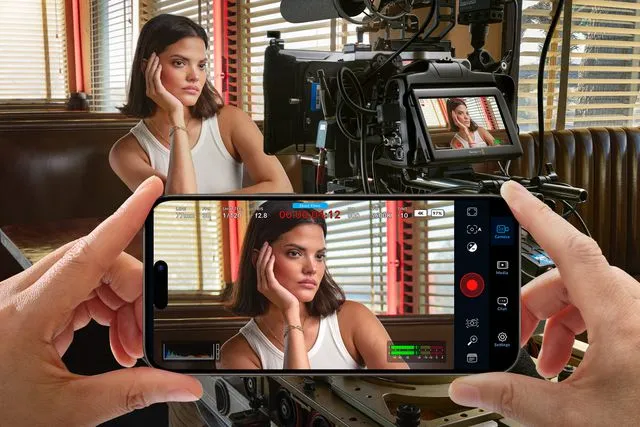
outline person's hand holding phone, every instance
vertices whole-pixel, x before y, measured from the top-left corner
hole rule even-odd
[[[110,341],[113,354],[121,365],[132,366],[142,354],[141,316],[142,264],[123,251],[142,226],[154,202],[162,193],[162,183],[157,177],[146,180],[118,211],[106,220],[87,236],[58,249],[27,270],[0,283],[0,361],[0,412],[3,425],[94,425],[157,402],[198,400],[202,393],[201,385],[196,379],[183,375],[150,368],[130,368],[93,376],[83,376],[69,372],[61,358],[72,342],[74,331],[86,326],[92,318],[110,328]]]
[[[502,186],[501,192],[519,222],[549,254],[558,267],[538,277],[522,288],[521,347],[528,341],[540,320],[546,319],[542,348],[538,361],[538,370],[544,377],[552,377],[559,373],[569,360],[576,335],[588,330],[589,346],[582,361],[573,374],[563,382],[555,383],[509,373],[487,373],[456,379],[448,389],[452,400],[461,405],[487,409],[532,426],[567,425],[597,425],[636,426],[640,417],[640,364],[637,359],[640,346],[640,283],[619,268],[610,266],[596,242],[581,233],[517,183],[509,182]]]
[[[162,83],[161,78],[162,66],[160,63],[159,56],[154,52],[147,61],[144,74],[146,86],[146,95],[154,101],[159,107],[167,112],[171,121],[180,121],[180,123],[173,123],[171,124],[184,126],[184,107],[180,100],[167,90]]]
[[[257,290],[261,293],[272,303],[281,310],[283,314],[291,313],[289,314],[299,315],[299,301],[294,295],[283,286],[279,282],[275,277],[274,272],[275,257],[271,246],[266,241],[261,248],[256,262],[257,278]]]

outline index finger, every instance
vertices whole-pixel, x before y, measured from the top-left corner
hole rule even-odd
[[[31,287],[24,291],[32,294],[24,301],[35,301],[30,307],[38,313],[36,317],[47,322],[53,320],[59,316],[63,316],[83,302],[101,283],[101,279],[137,233],[142,226],[155,200],[162,194],[163,188],[161,181],[153,175],[140,185],[134,194],[112,215],[103,222],[87,236],[81,239],[50,269]]]
[[[582,313],[586,323],[601,317],[602,313],[611,311],[624,295],[621,289],[614,284],[610,277],[609,265],[596,242],[580,232],[519,184],[513,181],[508,181],[501,186],[501,193],[519,222],[547,252],[556,264],[569,299]]]

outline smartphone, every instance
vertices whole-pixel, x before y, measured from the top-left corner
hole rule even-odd
[[[164,196],[157,200],[144,225],[144,350],[149,366],[190,374],[365,375],[464,374],[509,370],[518,359],[520,336],[520,227],[503,198],[493,195],[196,195]],[[292,356],[306,356],[310,369],[293,369]],[[289,335],[302,332],[304,346]]]

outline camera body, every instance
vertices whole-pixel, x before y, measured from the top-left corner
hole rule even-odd
[[[469,61],[452,59],[448,50],[434,47],[435,51],[405,52],[388,63],[390,52],[371,51],[369,46],[349,45],[342,53],[284,49],[282,40],[274,39],[265,52],[264,85],[265,109],[265,153],[274,154],[294,143],[297,151],[304,152],[308,146],[327,149],[330,162],[328,175],[335,178],[360,176],[371,158],[378,165],[394,170],[405,169],[421,170],[444,165],[464,165],[491,160],[509,160],[522,155],[517,128],[512,118],[516,105],[514,81],[507,75],[471,71]],[[453,96],[485,100],[490,97],[494,110],[489,113],[498,116],[508,144],[479,150],[445,150],[434,139],[433,133],[446,131],[446,125],[431,123],[424,115],[425,100],[445,100]]]

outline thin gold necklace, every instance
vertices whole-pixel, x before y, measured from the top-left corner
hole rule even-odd
[[[266,327],[269,332],[278,342],[284,348],[285,346],[283,341],[279,339],[267,323],[262,320],[261,319],[262,322]],[[310,316],[308,315],[304,320],[301,326],[303,329],[306,322],[306,321]],[[306,349],[306,344],[305,347]]]
[[[158,134],[163,141],[164,141],[169,145],[171,145],[170,141],[165,138],[160,130],[155,126],[153,122],[149,119],[148,122],[151,126]],[[187,129],[187,133],[188,133],[189,125],[192,118],[193,117],[189,117],[185,127]]]

